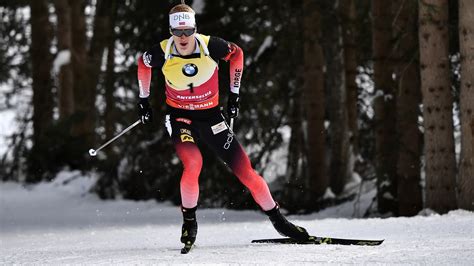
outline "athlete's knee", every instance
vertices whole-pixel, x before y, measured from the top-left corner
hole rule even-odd
[[[251,190],[260,190],[261,186],[267,183],[265,181],[261,176],[257,174],[253,168],[248,168],[245,172],[238,175],[237,176],[240,182],[245,185],[245,186]]]
[[[251,175],[254,170],[248,157],[246,156],[242,156],[239,160],[235,160],[236,162],[231,165],[231,169],[235,175],[239,177],[239,179],[242,175],[242,177],[246,176]]]
[[[243,165],[236,171],[234,171],[234,173],[242,184],[251,190],[260,190],[263,184],[266,184],[265,180],[254,170],[249,161],[248,164]]]
[[[181,186],[184,187],[193,188],[197,186],[198,182],[198,180],[202,166],[202,159],[199,155],[195,158],[189,158],[182,161],[183,163],[183,172],[181,180]]]
[[[202,167],[203,161],[201,155],[190,158],[183,162],[183,166],[185,170],[196,171],[194,170],[200,171]]]
[[[189,158],[188,158],[182,161],[183,165],[183,175],[187,175],[191,177],[193,177],[193,179],[198,177],[202,168],[203,161],[201,156],[195,156],[197,157]]]

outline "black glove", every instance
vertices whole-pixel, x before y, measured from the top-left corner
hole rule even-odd
[[[152,110],[149,104],[148,99],[149,98],[140,98],[138,105],[137,103],[138,108],[138,112],[139,118],[143,124],[145,124],[153,121],[152,117],[153,118],[152,114]]]
[[[238,117],[240,105],[240,99],[239,94],[234,93],[230,92],[229,94],[227,106],[227,113],[229,117],[230,118],[234,118]]]

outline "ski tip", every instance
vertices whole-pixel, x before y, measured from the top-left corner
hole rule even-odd
[[[382,244],[384,240],[362,240],[355,244],[358,245],[373,246],[377,246]]]

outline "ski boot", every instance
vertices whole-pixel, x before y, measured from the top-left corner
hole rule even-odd
[[[182,254],[189,252],[189,251],[192,247],[196,239],[197,231],[198,229],[196,217],[195,211],[196,213],[197,205],[195,208],[189,209],[183,207],[181,208],[183,215],[183,220],[182,231],[180,240],[185,246],[182,250]]]
[[[281,214],[280,209],[278,203],[274,208],[268,211],[265,211],[265,213],[269,218],[273,225],[276,230],[280,235],[292,238],[299,241],[304,241],[309,239],[310,237],[305,228],[295,225],[290,222]]]

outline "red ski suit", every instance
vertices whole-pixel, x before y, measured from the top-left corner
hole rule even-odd
[[[219,108],[218,62],[222,60],[230,62],[230,90],[234,93],[238,93],[243,69],[243,53],[240,47],[217,37],[196,34],[196,49],[193,54],[186,56],[180,56],[172,42],[172,38],[163,41],[142,54],[138,61],[138,78],[141,98],[146,98],[150,95],[151,68],[160,67],[165,79],[166,103],[168,107],[168,113],[166,117],[166,126],[175,147],[177,154],[183,165],[183,171],[180,184],[182,206],[186,208],[194,208],[198,204],[199,190],[198,178],[202,167],[202,157],[197,142],[202,142],[212,149],[231,169],[238,178],[250,191],[255,201],[264,211],[272,209],[276,205],[270,193],[268,186],[263,178],[255,172],[246,153],[227,124]]]

